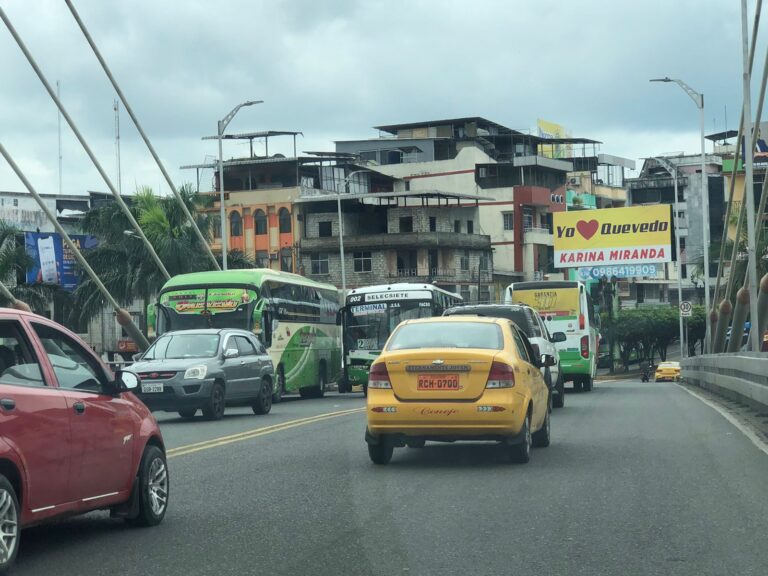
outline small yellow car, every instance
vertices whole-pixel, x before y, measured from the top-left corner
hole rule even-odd
[[[450,316],[403,321],[391,334],[381,354],[371,365],[368,384],[366,440],[370,458],[377,465],[389,464],[395,447],[422,448],[426,441],[452,442],[462,440],[499,442],[511,460],[524,463],[530,460],[531,446],[547,447],[550,442],[550,393],[540,371],[541,365],[552,365],[555,359],[549,355],[539,356],[539,351],[509,319],[467,316]]]
[[[663,362],[658,365],[655,372],[655,382],[664,381],[679,381],[680,377],[680,363],[671,361],[669,362]]]

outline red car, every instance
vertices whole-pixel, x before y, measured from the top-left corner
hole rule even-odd
[[[76,335],[54,322],[33,314],[0,308],[0,573],[13,563],[19,548],[20,529],[64,515],[79,514],[98,509],[110,509],[113,515],[139,525],[155,525],[162,521],[168,507],[169,479],[162,435],[152,413],[130,392],[139,385],[139,378],[131,372],[117,372],[114,376],[91,350]]]

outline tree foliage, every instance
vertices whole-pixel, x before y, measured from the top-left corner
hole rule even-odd
[[[626,370],[633,355],[639,360],[645,360],[652,363],[657,353],[662,361],[666,360],[668,346],[679,338],[679,320],[677,308],[664,306],[657,307],[622,309],[612,321],[608,321],[607,332],[612,335],[618,347],[620,357]]]

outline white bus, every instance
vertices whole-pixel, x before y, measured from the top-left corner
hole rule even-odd
[[[343,353],[343,374],[339,386],[339,393],[351,391],[353,385],[361,385],[367,391],[368,372],[372,362],[380,353],[391,332],[400,322],[410,319],[440,316],[446,308],[464,303],[462,297],[429,284],[407,283],[398,283],[366,287],[352,290],[348,293],[341,316]]]

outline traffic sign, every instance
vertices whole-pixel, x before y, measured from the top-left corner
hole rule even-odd
[[[690,301],[682,301],[679,306],[681,317],[692,317],[692,305]]]

